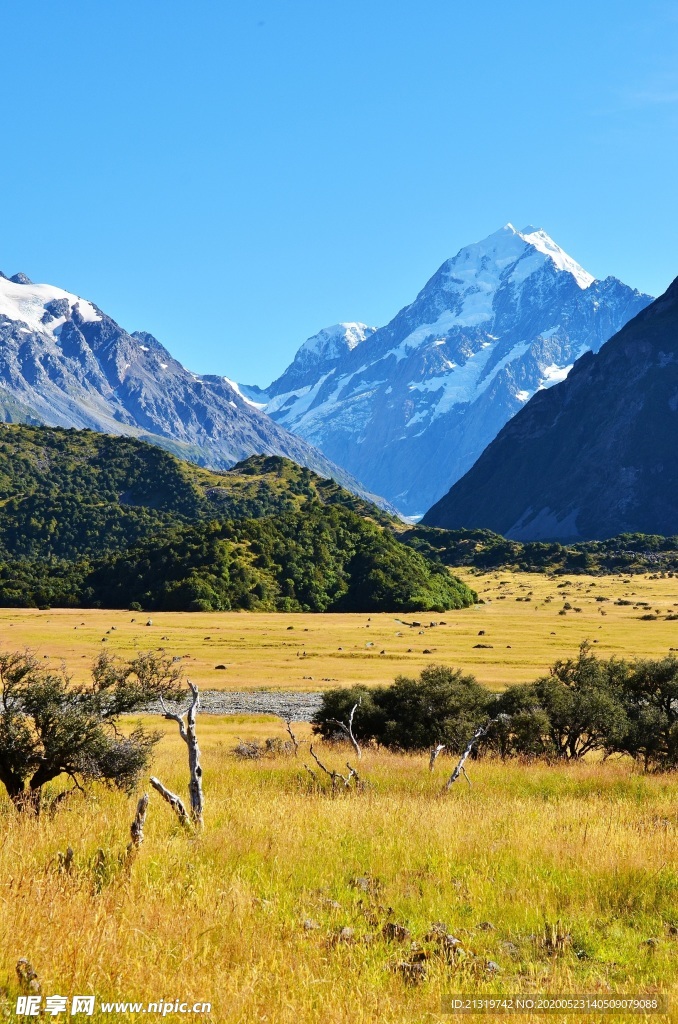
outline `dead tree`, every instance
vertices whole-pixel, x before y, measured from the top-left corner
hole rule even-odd
[[[149,781],[153,787],[166,801],[175,812],[179,821],[182,826],[189,828],[191,827],[191,820],[187,811],[180,797],[170,791],[155,777],[151,777]]]
[[[353,732],[353,722],[355,713],[361,703],[360,698],[351,710],[347,724],[335,719],[328,719],[329,722],[338,726],[351,742],[358,758],[361,759],[362,754],[360,746]]]
[[[320,769],[325,774],[331,779],[333,793],[341,782],[345,788],[350,789],[352,780],[355,780],[356,786],[362,788],[363,784],[356,770],[347,762],[345,763],[350,773],[346,776],[333,770],[329,769],[320,761],[311,744],[310,749],[311,755]],[[316,773],[307,765],[303,765],[312,777],[317,781]]]
[[[130,830],[131,840],[127,847],[126,854],[128,859],[132,858],[136,853],[144,841],[144,828],[149,800],[149,796],[146,792],[139,800],[137,806],[136,813],[131,825]]]
[[[485,736],[493,725],[500,721],[508,720],[511,717],[505,714],[501,714],[487,722],[484,726],[480,726],[475,732],[471,738],[460,759],[445,786],[445,790],[449,790],[453,784],[457,781],[462,773],[470,786],[471,784],[465,769],[465,763],[477,742]]]
[[[196,714],[199,708],[199,690],[195,684],[187,679],[187,684],[192,694],[192,701],[188,711],[183,714],[170,712],[161,695],[160,700],[165,718],[176,722],[179,726],[180,735],[188,747],[189,776],[190,820],[198,829],[203,827],[203,809],[204,803],[202,787],[202,768],[200,762],[200,752],[196,732]],[[184,818],[189,819],[182,801],[168,790],[156,779],[151,779],[151,784],[172,806],[183,825]]]
[[[437,758],[444,749],[446,745],[439,743],[431,749],[430,753],[429,766],[429,771],[433,772]]]
[[[292,724],[291,719],[283,719],[284,723],[285,721],[286,730],[290,738],[293,745],[295,757],[298,757],[299,743],[292,729]]]

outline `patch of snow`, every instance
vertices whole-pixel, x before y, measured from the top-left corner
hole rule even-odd
[[[530,397],[530,392],[525,390],[518,390],[515,395],[516,399],[522,402],[527,402]]]
[[[306,340],[299,349],[295,357],[295,362],[319,361],[338,357],[346,351],[351,351],[373,334],[378,329],[359,322],[346,322],[333,325],[320,331]]]
[[[139,347],[142,351],[147,352],[151,351],[150,350],[150,348],[146,346],[142,345],[139,346]]]
[[[521,233],[521,237],[530,245],[550,259],[560,271],[564,271],[572,275],[580,288],[585,291],[596,279],[583,268],[557,245],[543,229],[525,229],[525,233]]]
[[[555,384],[565,380],[574,364],[572,363],[564,367],[559,366],[555,363],[543,368],[542,375],[539,386],[540,390],[548,388]]]
[[[67,318],[63,316],[53,319],[47,324],[41,323],[47,304],[58,299],[67,299],[70,316],[75,308],[85,322],[101,321],[101,317],[92,304],[76,295],[50,285],[40,284],[23,285],[14,283],[4,278],[0,278],[0,313],[12,320],[24,323],[31,332],[54,337]]]
[[[506,356],[499,360],[484,379],[480,383],[476,391],[476,395],[480,395],[484,392],[500,371],[513,361],[519,359],[530,349],[531,345],[530,341],[522,341],[515,345]]]
[[[267,403],[263,402],[255,402],[244,394],[237,383],[225,376],[221,379],[223,379],[236,393],[247,405],[260,411],[265,409]]]
[[[162,363],[159,363],[160,368],[164,370],[168,369],[168,364],[164,363],[160,362]]]

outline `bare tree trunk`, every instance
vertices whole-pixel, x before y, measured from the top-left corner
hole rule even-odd
[[[353,732],[353,722],[355,713],[362,701],[359,699],[352,709],[347,724],[335,719],[328,719],[329,722],[338,726],[348,738],[352,744],[358,758],[361,759],[362,753],[360,746]]]
[[[204,800],[202,786],[202,769],[200,761],[200,753],[196,731],[196,713],[199,707],[199,693],[197,685],[187,681],[193,695],[193,700],[187,715],[187,724],[185,740],[188,747],[190,779],[189,786],[189,791],[191,806],[191,816],[193,821],[199,828],[203,828],[203,812]]]
[[[289,735],[293,745],[295,757],[298,757],[299,743],[291,727],[292,723],[290,719],[283,719],[285,723],[287,731]]]
[[[463,773],[470,787],[470,781],[465,771],[465,763],[477,742],[488,733],[492,725],[501,720],[506,720],[510,716],[502,714],[492,719],[476,730],[463,753],[459,761],[446,784],[445,789],[449,790],[454,783],[458,780],[459,776]]]
[[[445,748],[445,744],[438,744],[430,750],[429,768],[429,772],[433,772],[435,765],[437,759],[440,754]]]
[[[178,723],[180,735],[188,747],[189,777],[190,817],[194,825],[201,829],[203,825],[203,816],[204,800],[202,788],[202,768],[200,762],[200,753],[196,731],[196,714],[199,708],[199,690],[195,684],[187,679],[187,684],[192,692],[192,702],[185,716],[169,712],[162,698],[160,698],[165,718]],[[170,797],[174,797],[183,806],[179,798],[170,793],[169,797],[165,795],[168,791],[163,787],[159,789],[156,780],[151,779],[151,784],[171,803]],[[171,804],[179,814],[175,804]]]
[[[136,813],[130,828],[131,840],[127,847],[126,854],[128,859],[134,856],[144,841],[144,828],[149,800],[149,796],[146,792],[139,800],[137,806]]]
[[[175,812],[181,825],[190,828],[191,826],[191,820],[181,799],[163,786],[156,777],[150,777],[150,783],[155,790],[165,799]]]

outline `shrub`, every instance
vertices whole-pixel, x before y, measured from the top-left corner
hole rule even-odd
[[[118,731],[119,718],[159,696],[178,697],[179,670],[172,665],[171,659],[145,653],[125,663],[102,653],[93,665],[91,685],[74,685],[64,671],[57,673],[43,668],[34,656],[24,653],[0,654],[0,779],[14,805],[21,810],[29,808],[39,812],[44,786],[66,774],[79,789],[85,783],[97,780],[130,792],[149,763],[151,751],[161,734],[137,729],[126,737]]]
[[[347,721],[352,708],[360,698],[360,706],[355,715],[353,730],[358,739],[371,740],[388,747],[406,750],[423,750],[442,742],[451,751],[461,751],[477,727],[487,719],[491,694],[470,675],[442,666],[433,665],[424,669],[417,680],[400,675],[391,686],[369,689],[363,686],[327,691],[323,694],[321,706],[314,719],[314,731],[328,738],[338,730],[331,720]]]
[[[550,741],[557,756],[576,760],[592,750],[605,750],[609,752],[617,749],[629,726],[622,698],[623,681],[627,670],[625,663],[616,661],[602,662],[591,654],[588,643],[582,643],[577,659],[558,660],[551,669],[549,676],[538,680],[534,685],[534,692],[539,706],[547,717]]]
[[[658,660],[644,659],[632,665],[624,682],[623,700],[628,725],[619,748],[634,757],[642,760],[646,768],[671,769],[678,767],[678,659],[671,656]]]

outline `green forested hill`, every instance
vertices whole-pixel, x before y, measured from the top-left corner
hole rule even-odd
[[[556,542],[521,542],[508,539],[487,529],[470,529],[448,530],[420,525],[403,533],[402,541],[428,558],[451,567],[473,566],[483,570],[504,568],[519,571],[564,574],[592,573],[597,574],[664,572],[678,572],[678,536],[669,537],[636,533],[622,534],[611,539],[566,545]]]
[[[5,425],[0,428],[0,603],[4,605],[92,605],[123,607],[133,603],[149,609],[198,610],[249,608],[292,610],[418,610],[460,607],[473,602],[474,594],[437,563],[399,543],[392,531],[395,522],[374,506],[304,468],[279,457],[254,456],[225,473],[214,473],[180,461],[165,451],[130,438],[54,428]]]

